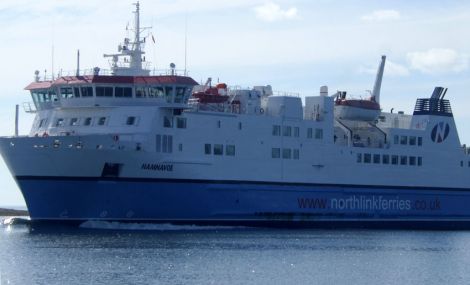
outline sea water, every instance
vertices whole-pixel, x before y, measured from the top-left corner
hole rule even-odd
[[[208,227],[161,225],[149,225],[89,222],[74,230],[32,230],[26,225],[0,225],[0,284],[312,284],[470,284],[470,231],[411,231],[272,229],[237,227]]]

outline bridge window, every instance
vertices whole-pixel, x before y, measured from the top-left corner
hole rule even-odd
[[[280,148],[272,148],[272,158],[280,158]]]
[[[60,88],[60,90],[61,98],[66,99],[75,97],[74,96],[72,90],[72,88],[68,87],[64,87]]]
[[[143,87],[137,87],[135,93],[136,94],[136,98],[144,98],[148,96],[146,96],[147,90],[147,88]]]
[[[81,96],[84,97],[93,97],[93,88],[90,86],[86,87],[81,87]]]
[[[221,144],[214,144],[214,155],[223,155],[223,145]]]
[[[74,87],[73,90],[74,96],[75,98],[79,98],[80,96],[80,92],[78,87]]]
[[[173,96],[173,88],[172,86],[168,86],[166,87],[165,88],[165,93],[166,101],[170,103],[172,102]]]
[[[183,101],[186,89],[185,87],[176,87],[175,99],[174,102],[177,103],[182,103]]]
[[[229,156],[235,156],[235,145],[226,145],[226,155]]]
[[[132,96],[132,88],[128,87],[115,87],[115,97],[118,97],[123,98],[121,97],[131,98]]]
[[[155,87],[149,87],[148,93],[148,97],[151,98],[164,97],[165,95],[165,91],[163,87],[159,87],[153,86]]]
[[[113,88],[111,87],[107,87],[97,86],[96,89],[96,96],[99,97],[113,97]]]

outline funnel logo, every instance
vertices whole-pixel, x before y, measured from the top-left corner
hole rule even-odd
[[[441,143],[442,142],[447,138],[449,134],[450,128],[448,123],[440,122],[441,123],[437,123],[432,130],[431,134],[431,138],[433,142],[437,143]]]

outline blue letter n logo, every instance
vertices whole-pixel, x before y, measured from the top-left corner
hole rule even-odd
[[[433,142],[440,143],[444,141],[448,136],[449,134],[450,128],[448,123],[440,122],[441,123],[437,123],[432,130],[431,134],[431,138]]]

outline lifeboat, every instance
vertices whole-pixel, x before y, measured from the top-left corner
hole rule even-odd
[[[193,97],[198,99],[199,103],[206,104],[218,104],[226,102],[229,98],[230,97],[226,95],[227,93],[227,85],[224,83],[220,83],[213,87],[208,87],[204,90],[202,91],[194,92],[192,95]]]
[[[374,100],[374,96],[369,99],[346,99],[346,92],[340,92],[339,95],[335,101],[335,117],[346,120],[351,120],[372,121],[376,120],[381,113],[380,104]]]

